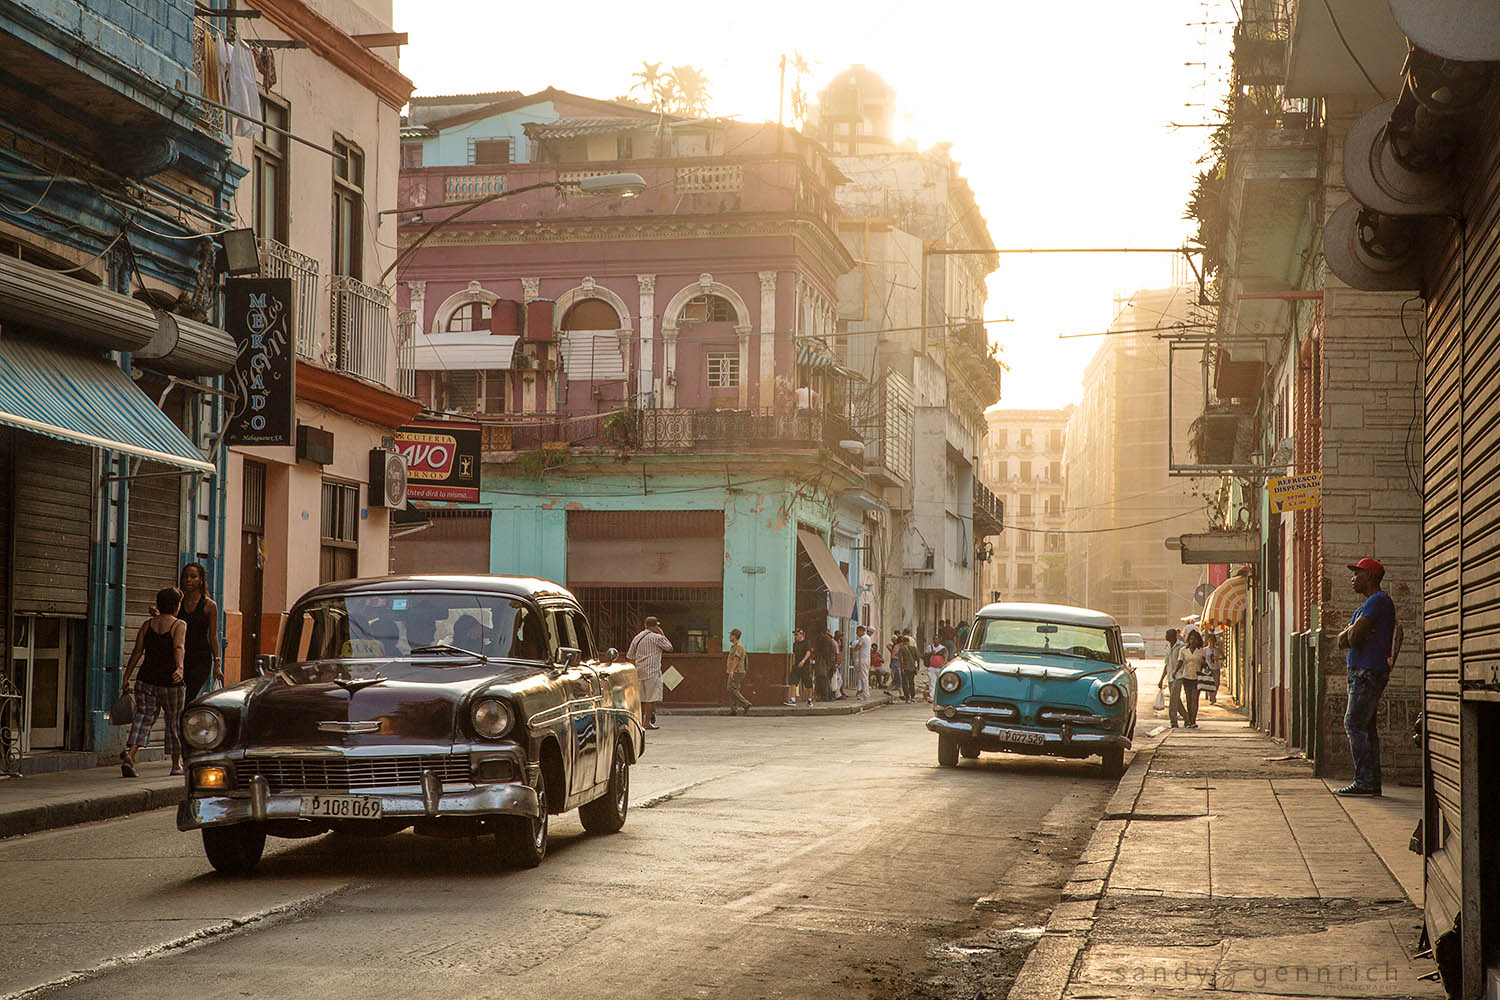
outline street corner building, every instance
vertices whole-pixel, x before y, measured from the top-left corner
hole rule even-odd
[[[320,492],[317,469],[294,454],[298,428],[312,426],[332,438],[330,465],[339,482],[366,488],[371,455],[418,407],[399,385],[394,320],[388,295],[357,280],[383,267],[371,220],[382,194],[394,202],[399,109],[412,87],[396,70],[389,22],[352,3],[338,5],[340,24],[298,0],[262,3],[254,39],[241,31],[244,22],[180,0],[63,3],[0,7],[0,364],[0,624],[12,669],[0,685],[7,771],[112,753],[126,734],[106,721],[125,658],[159,588],[176,583],[180,566],[195,559],[208,567],[208,591],[227,613],[219,625],[231,682],[240,674],[243,603],[273,613],[318,577]],[[360,492],[339,545],[357,546],[361,569],[383,570],[387,556],[384,513]],[[275,298],[283,317],[233,301],[234,283],[288,277],[299,299]],[[230,446],[250,424],[288,435],[285,448]],[[297,362],[282,360],[266,337],[283,319]],[[280,94],[307,88],[330,98],[296,110]],[[277,57],[277,44],[294,38],[309,49],[293,67]],[[274,582],[262,592],[240,584],[245,565]],[[289,88],[292,72],[320,76]]]
[[[625,649],[647,615],[657,615],[674,647],[663,662],[685,678],[666,702],[710,705],[724,700],[723,636],[739,627],[751,661],[744,691],[757,704],[783,700],[794,628],[888,631],[968,615],[975,590],[977,541],[998,529],[998,504],[973,475],[983,435],[982,409],[999,396],[999,370],[981,324],[985,259],[927,256],[923,248],[956,229],[971,247],[994,247],[946,153],[884,150],[879,183],[931,198],[892,223],[882,188],[863,191],[869,205],[846,203],[867,149],[845,150],[828,131],[676,117],[551,89],[415,98],[403,130],[399,292],[412,314],[416,394],[432,418],[479,428],[481,479],[476,502],[422,502],[393,544],[393,562],[405,572],[456,571],[530,574],[565,582],[587,609],[602,647]],[[909,261],[897,275],[857,260],[874,240],[901,240]],[[644,186],[633,199],[591,196],[589,178],[638,175]],[[873,74],[853,73],[847,109],[859,115],[858,87],[879,85]]]

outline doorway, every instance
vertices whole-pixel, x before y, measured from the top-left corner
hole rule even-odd
[[[240,678],[254,676],[256,657],[261,654],[261,639],[264,573],[264,531],[266,496],[266,464],[246,459],[244,463],[243,479],[239,593],[241,620]]]
[[[72,662],[81,622],[74,619],[36,615],[17,615],[11,651],[12,674],[22,696],[21,753],[27,753],[41,749],[59,749],[67,746],[69,696],[73,680]]]

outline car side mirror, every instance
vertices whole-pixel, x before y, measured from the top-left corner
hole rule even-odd
[[[566,670],[576,666],[582,661],[582,653],[581,649],[570,647],[561,647],[558,651],[561,663]]]
[[[609,647],[605,654],[605,661],[612,664],[618,659],[619,651],[614,647]]]
[[[258,676],[267,677],[274,675],[278,669],[278,656],[275,654],[260,654],[255,659],[255,669]]]

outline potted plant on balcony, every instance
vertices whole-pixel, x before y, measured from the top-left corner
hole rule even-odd
[[[638,412],[632,409],[616,410],[607,415],[601,423],[604,436],[610,447],[614,448],[623,461],[630,451],[639,449],[641,442],[640,420]]]

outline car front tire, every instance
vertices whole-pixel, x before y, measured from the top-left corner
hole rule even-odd
[[[539,772],[535,789],[538,798],[539,816],[535,818],[523,816],[502,816],[495,837],[496,852],[501,863],[508,867],[521,868],[533,868],[539,865],[546,855],[549,831],[549,818],[545,772]]]
[[[957,767],[959,756],[959,745],[956,737],[946,733],[938,733],[938,762],[941,767]]]
[[[223,827],[204,827],[201,832],[205,854],[216,872],[226,875],[239,875],[251,873],[262,857],[266,839],[265,830],[249,823]]]
[[[617,741],[615,745],[607,793],[579,808],[579,817],[582,825],[587,832],[597,834],[611,834],[619,831],[623,826],[627,817],[629,802],[629,760],[624,744]]]

